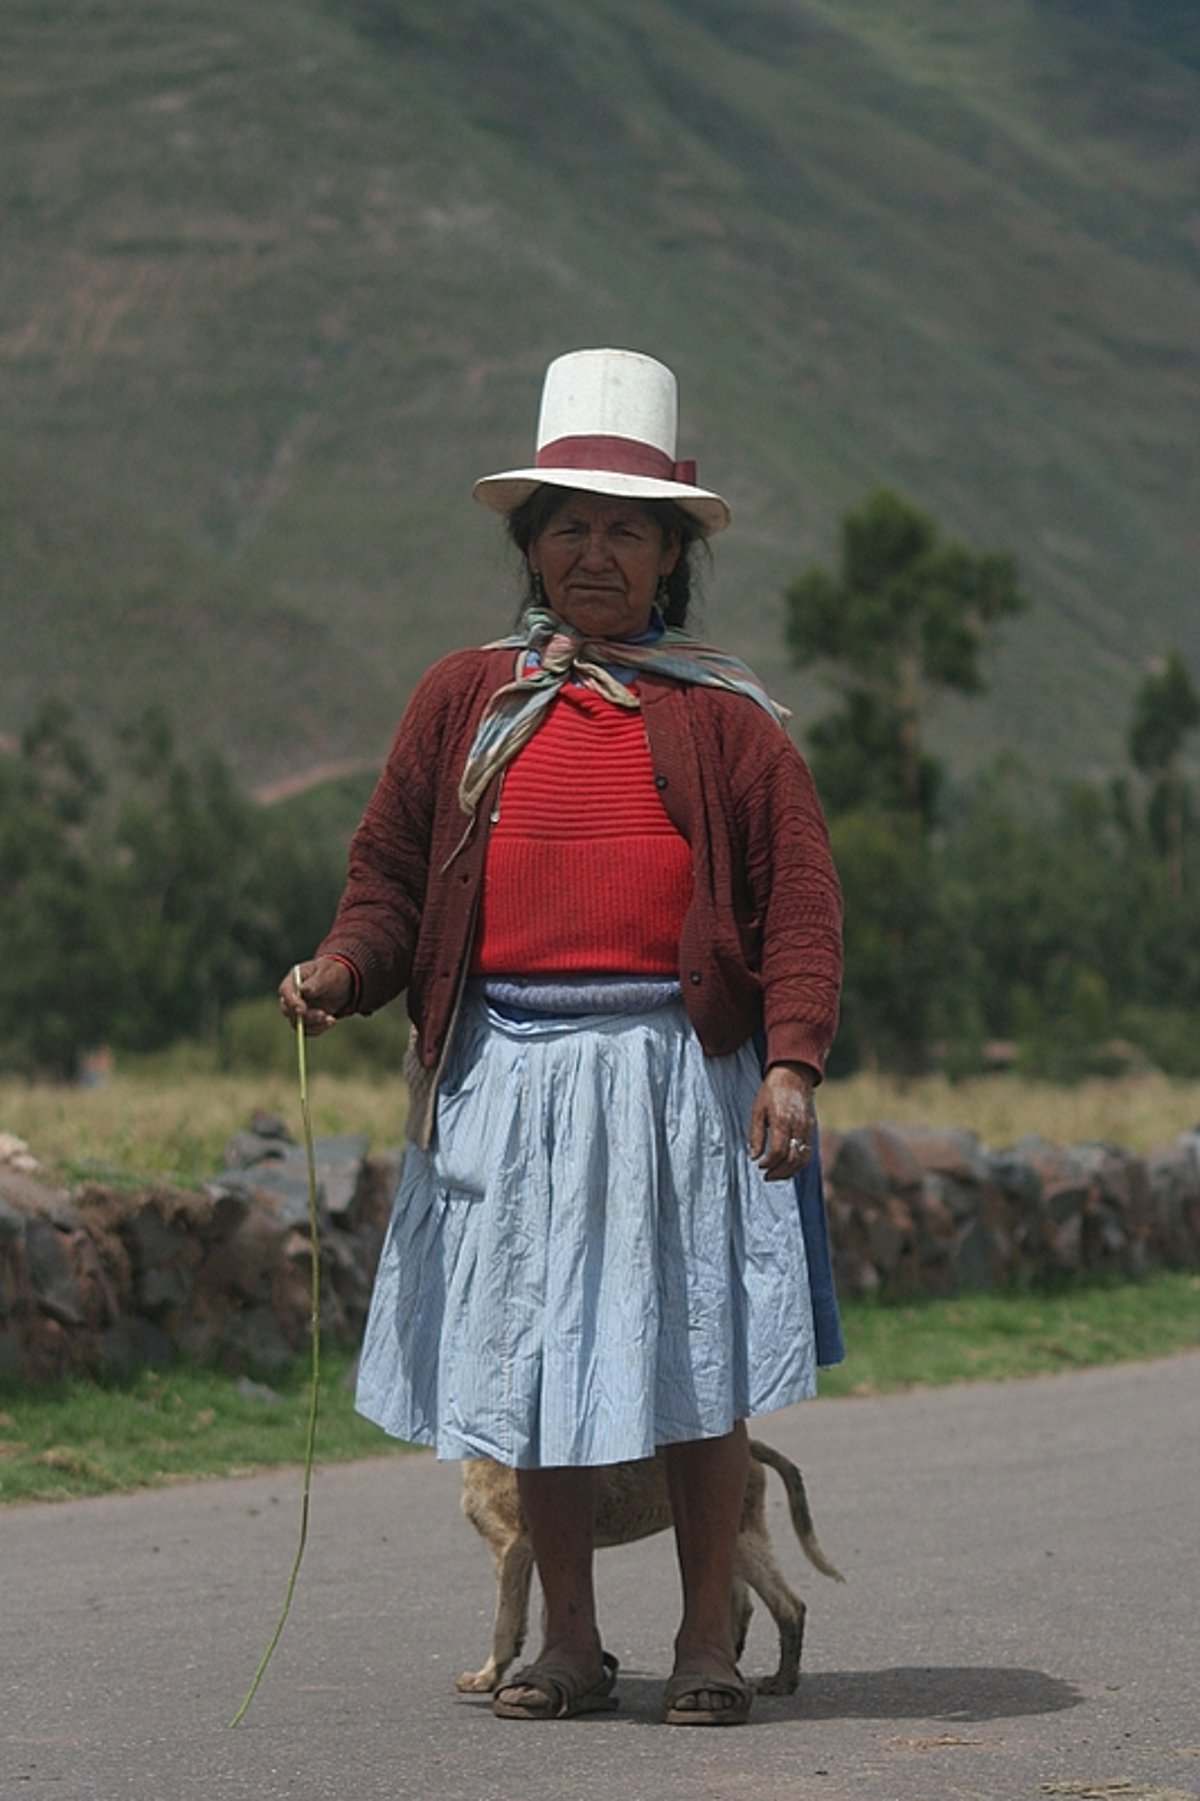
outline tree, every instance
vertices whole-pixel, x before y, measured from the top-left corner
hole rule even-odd
[[[71,1077],[84,1050],[100,1044],[145,1051],[197,1032],[213,1037],[222,1011],[237,1000],[271,993],[287,958],[316,940],[332,912],[340,882],[341,853],[241,794],[220,757],[181,758],[165,715],[154,710],[120,734],[123,758],[110,762],[107,788],[62,704],[53,700],[36,715],[17,755],[0,755],[0,1040],[0,1068]]]
[[[939,769],[936,758],[920,753],[917,774],[918,806],[912,810],[899,720],[871,694],[859,689],[847,694],[844,707],[814,722],[807,734],[812,763],[826,810],[833,816],[864,809],[896,815],[916,816],[921,823],[933,818],[939,782]]]
[[[0,1054],[0,1069],[44,1072],[61,1077],[73,1073],[80,1049],[102,1039],[111,990],[104,917],[88,843],[93,807],[103,788],[98,772],[71,726],[69,712],[58,702],[47,702],[29,725],[18,756],[0,756]]]
[[[847,955],[842,1022],[835,1054],[839,1071],[860,1066],[915,1075],[925,1066],[933,1039],[957,1031],[963,962],[959,945],[952,942],[940,903],[935,856],[926,833],[907,815],[860,808],[833,819],[830,838],[845,898]]]
[[[1005,553],[972,554],[959,542],[942,539],[934,519],[889,489],[880,489],[843,522],[840,573],[835,576],[813,565],[787,589],[786,641],[797,666],[821,666],[844,696],[843,711],[819,723],[813,730],[814,768],[823,790],[826,761],[847,805],[876,805],[890,790],[909,815],[929,823],[936,800],[938,767],[920,748],[921,720],[939,689],[975,694],[983,688],[980,659],[992,627],[1029,604],[1018,585],[1015,561]]]
[[[225,763],[212,752],[186,763],[177,750],[170,724],[160,709],[151,709],[121,734],[124,753],[123,801],[115,829],[107,879],[109,910],[120,926],[113,957],[121,976],[111,1031],[116,1042],[149,1049],[186,1035],[214,1036],[223,1009],[238,999],[271,990],[287,956],[319,935],[337,894],[337,873],[328,860],[307,857],[273,818],[239,790]]]
[[[1170,890],[1175,896],[1183,893],[1183,852],[1188,798],[1181,760],[1184,740],[1200,723],[1200,701],[1179,651],[1172,650],[1158,669],[1149,671],[1135,695],[1128,735],[1129,754],[1135,767],[1152,781],[1148,815],[1152,835],[1166,863]]]
[[[25,768],[42,805],[50,815],[65,827],[80,828],[87,822],[105,786],[89,751],[75,730],[70,709],[59,697],[49,697],[42,703],[22,736],[21,753]]]
[[[1011,758],[978,777],[965,794],[938,850],[949,939],[967,946],[969,977],[987,1039],[1017,1042],[1027,1066],[1057,1078],[1071,1078],[1111,1068],[1115,1039],[1123,1036],[1127,1008],[1150,995],[1153,977],[1146,942],[1163,917],[1154,907],[1155,890],[1163,887],[1146,855],[1144,839],[1128,835],[1112,790],[1080,781],[1056,793]]]

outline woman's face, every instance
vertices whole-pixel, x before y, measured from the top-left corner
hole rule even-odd
[[[570,493],[528,549],[530,569],[540,576],[549,606],[578,630],[590,637],[635,636],[647,628],[661,578],[672,571],[680,553],[679,534],[673,531],[665,537],[656,519],[637,501],[579,492]]]

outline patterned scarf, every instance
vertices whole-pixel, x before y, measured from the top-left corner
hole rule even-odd
[[[789,713],[771,699],[753,672],[740,660],[677,629],[667,628],[652,642],[587,638],[549,609],[533,607],[523,616],[523,633],[492,642],[486,649],[511,648],[519,652],[516,679],[495,691],[482,716],[460,780],[459,799],[463,811],[471,816],[491,781],[529,740],[554,698],[571,676],[620,706],[637,709],[640,698],[615,674],[613,669],[646,670],[682,683],[717,687],[747,696],[781,726]],[[526,672],[531,656],[537,664]]]

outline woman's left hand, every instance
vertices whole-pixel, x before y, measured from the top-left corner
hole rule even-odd
[[[811,1158],[815,1118],[813,1098],[815,1074],[806,1064],[778,1063],[768,1068],[756,1097],[750,1119],[749,1152],[769,1181],[792,1179]]]

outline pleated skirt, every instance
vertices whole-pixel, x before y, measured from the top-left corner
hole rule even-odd
[[[492,1457],[511,1467],[591,1466],[649,1456],[661,1444],[721,1436],[739,1420],[810,1397],[817,1387],[813,1315],[795,1186],[764,1181],[746,1149],[750,1110],[762,1076],[753,1047],[707,1059],[678,999],[644,1013],[516,1021],[469,990],[439,1093],[433,1147],[409,1148],[377,1274],[358,1377],[357,1409],[397,1438],[434,1447],[441,1458]]]

